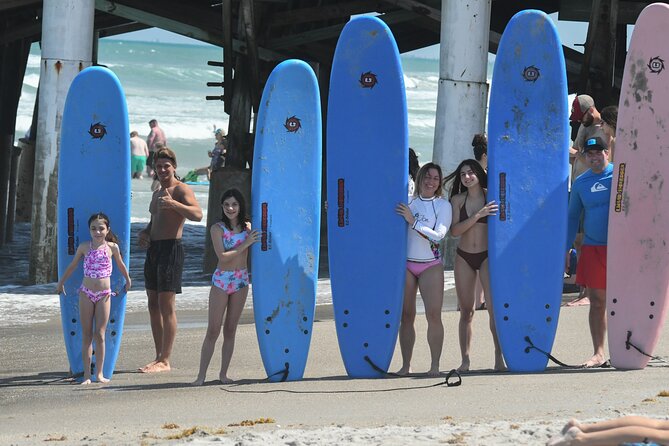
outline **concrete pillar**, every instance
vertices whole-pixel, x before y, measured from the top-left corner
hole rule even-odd
[[[78,72],[91,64],[94,21],[94,0],[43,0],[43,8],[39,108],[35,157],[32,216],[32,238],[31,242],[29,279],[31,283],[48,283],[57,280],[57,185],[58,179],[57,170],[60,130],[65,99],[71,82]]]
[[[440,165],[446,175],[453,171],[463,159],[474,158],[471,143],[474,134],[485,131],[488,93],[487,72],[491,0],[442,0],[441,14],[440,63],[440,73],[433,153],[433,161]],[[444,264],[446,269],[452,270],[457,240],[448,236],[444,242]]]
[[[485,128],[488,90],[487,79],[487,69],[491,0],[442,0],[441,40],[440,51],[440,74],[433,153],[433,161],[442,166],[446,174],[452,171],[464,159],[473,158],[471,142],[474,134],[483,132]]]

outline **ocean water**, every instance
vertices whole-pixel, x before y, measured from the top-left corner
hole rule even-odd
[[[228,128],[228,116],[223,112],[223,102],[205,100],[206,95],[221,95],[222,89],[205,86],[207,82],[220,82],[223,76],[221,68],[207,65],[208,60],[222,60],[222,49],[208,45],[192,45],[101,39],[99,46],[98,63],[107,66],[118,76],[126,94],[131,129],[146,137],[149,131],[148,121],[156,118],[167,135],[169,147],[176,151],[179,163],[177,173],[182,176],[191,170],[209,165],[207,153],[214,145],[213,127]],[[439,78],[439,60],[432,58],[418,57],[414,55],[402,55],[408,110],[409,143],[416,151],[421,163],[431,161],[432,157]],[[30,126],[39,80],[40,53],[39,46],[35,44],[31,49],[17,117],[16,138],[23,136]],[[148,206],[151,194],[148,180],[133,182],[132,222],[148,221]],[[193,186],[201,206],[206,209],[208,186]],[[488,79],[492,73],[493,60],[491,55],[488,65]]]
[[[206,101],[205,96],[222,94],[221,88],[206,87],[206,82],[218,82],[222,80],[222,68],[207,66],[207,60],[222,60],[222,49],[212,46],[173,44],[102,39],[99,45],[98,62],[110,68],[119,78],[126,93],[131,131],[136,129],[143,138],[149,133],[148,120],[157,119],[167,135],[168,145],[176,151],[179,162],[178,173],[182,175],[194,168],[208,165],[207,151],[213,146],[213,126],[227,128],[228,117],[223,110],[223,103],[219,101]],[[434,133],[438,83],[438,60],[403,56],[409,118],[410,146],[416,149],[422,162],[431,161]],[[16,132],[17,138],[24,135],[30,125],[39,79],[40,52],[38,45],[33,45],[29,59],[17,119]]]

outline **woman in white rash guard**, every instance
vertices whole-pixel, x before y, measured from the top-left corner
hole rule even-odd
[[[439,364],[443,344],[444,332],[441,317],[444,287],[444,273],[440,243],[447,234],[452,217],[451,205],[442,195],[442,185],[443,175],[440,166],[434,163],[428,163],[421,167],[417,175],[415,193],[410,199],[408,205],[400,203],[395,210],[408,222],[407,263],[403,309],[399,334],[399,339],[403,362],[398,374],[405,375],[411,373],[411,361],[415,338],[416,295],[419,288],[424,303],[426,319],[428,324],[427,337],[431,355],[431,364],[427,375],[434,376],[440,375]]]

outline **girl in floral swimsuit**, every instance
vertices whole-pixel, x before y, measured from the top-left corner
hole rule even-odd
[[[131,279],[121,256],[117,238],[110,230],[109,218],[104,213],[96,213],[89,218],[88,223],[91,237],[90,241],[80,244],[71,263],[64,272],[57,285],[57,293],[66,294],[64,286],[65,282],[78,266],[79,262],[83,258],[84,277],[82,283],[78,289],[80,318],[82,330],[82,356],[84,364],[84,379],[82,384],[91,384],[92,343],[95,339],[97,361],[99,365],[96,369],[96,381],[103,383],[110,381],[102,375],[105,355],[105,332],[110,312],[110,297],[115,294],[111,289],[112,257],[126,280],[125,290],[129,290],[131,286]]]
[[[237,326],[247,298],[249,281],[247,266],[248,248],[260,239],[258,231],[251,230],[243,196],[237,189],[228,189],[221,197],[222,221],[213,225],[210,232],[213,246],[218,258],[218,265],[212,277],[212,285],[209,297],[209,315],[207,332],[202,346],[199,373],[192,385],[202,385],[222,326],[224,334],[221,369],[218,377],[222,383],[232,382],[227,376],[227,372],[233,352]]]

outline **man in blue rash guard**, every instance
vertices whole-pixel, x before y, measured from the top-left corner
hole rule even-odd
[[[597,134],[585,141],[584,150],[587,164],[590,168],[577,178],[572,185],[568,210],[567,257],[566,264],[569,268],[569,249],[574,241],[582,212],[584,216],[584,241],[577,267],[576,283],[585,286],[590,299],[589,324],[594,350],[593,356],[582,365],[586,367],[599,367],[605,363],[604,344],[606,329],[606,252],[608,225],[608,218],[613,168],[609,160],[609,149],[602,134]]]

